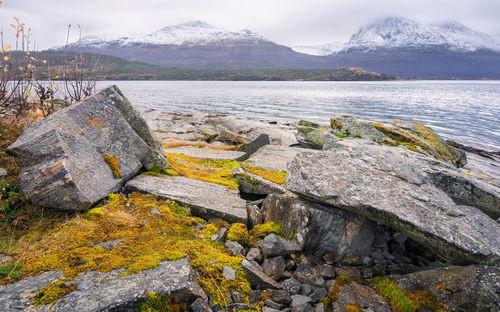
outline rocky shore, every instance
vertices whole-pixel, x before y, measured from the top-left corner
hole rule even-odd
[[[64,109],[27,128],[7,152],[19,158],[21,165],[18,188],[30,202],[51,211],[60,210],[71,212],[72,216],[54,220],[50,227],[29,231],[18,239],[6,254],[0,254],[0,264],[22,263],[18,279],[6,278],[0,287],[0,311],[236,311],[240,310],[305,312],[356,311],[500,311],[500,155],[443,141],[431,128],[415,122],[396,121],[388,125],[344,115],[332,116],[329,125],[303,120],[298,123],[218,115],[181,115],[132,106],[118,88],[110,87],[79,103]]]

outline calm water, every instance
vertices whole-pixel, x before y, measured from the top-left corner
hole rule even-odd
[[[326,121],[334,114],[346,113],[381,122],[391,122],[395,119],[414,120],[430,126],[444,137],[469,145],[490,150],[500,150],[500,81],[415,81],[381,82],[243,82],[195,81],[107,81],[99,83],[99,88],[111,84],[117,84],[133,104],[149,107],[163,111],[185,113],[231,114],[254,118],[298,120],[303,119]]]

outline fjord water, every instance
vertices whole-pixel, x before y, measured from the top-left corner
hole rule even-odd
[[[181,113],[227,114],[236,115],[257,119],[283,119],[293,121],[303,119],[321,121],[328,121],[333,114],[352,114],[359,117],[380,122],[391,122],[397,119],[418,121],[431,127],[446,139],[451,139],[464,144],[488,150],[500,151],[500,81],[395,81],[373,82],[314,82],[228,81],[101,81],[99,87],[116,83],[133,104],[163,111]]]

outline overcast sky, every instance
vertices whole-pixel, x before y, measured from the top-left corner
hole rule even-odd
[[[3,0],[3,4],[0,8],[0,21],[4,28],[5,38],[13,35],[9,25],[13,21],[13,17],[18,17],[30,27],[37,45],[41,49],[65,44],[67,24],[73,24],[72,29],[76,30],[76,23],[81,25],[83,35],[103,33],[149,33],[165,26],[195,20],[200,20],[222,28],[235,31],[246,28],[257,32],[268,39],[284,45],[316,44],[330,42],[345,42],[361,26],[378,18],[390,15],[404,16],[426,24],[455,20],[477,30],[500,36],[500,0],[310,0],[145,0]],[[72,39],[77,40],[77,33],[73,32]]]

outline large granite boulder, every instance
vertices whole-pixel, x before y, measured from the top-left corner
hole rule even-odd
[[[147,299],[148,293],[155,293],[156,295],[167,294],[173,302],[190,303],[199,298],[207,299],[205,294],[197,282],[195,273],[189,264],[186,258],[179,260],[160,263],[157,267],[139,272],[126,276],[122,276],[124,269],[119,269],[108,272],[101,272],[93,271],[82,275],[76,280],[66,282],[77,287],[76,289],[55,302],[39,307],[33,306],[33,299],[40,289],[62,278],[62,273],[58,271],[44,273],[36,277],[29,277],[19,282],[5,286],[0,287],[0,308],[1,312],[22,311],[55,311],[68,312],[87,311],[91,312],[104,311],[136,311],[141,303]]]
[[[448,307],[448,310],[455,311],[492,311],[496,312],[500,311],[500,268],[480,265],[472,265],[464,267],[448,267],[417,272],[405,275],[398,275],[392,276],[397,286],[403,289],[413,292],[427,291],[431,293],[435,296],[437,301]]]
[[[351,139],[344,142],[342,147],[319,153],[306,152],[299,154],[288,163],[287,189],[304,197],[326,205],[348,210],[385,224],[407,235],[414,240],[434,249],[439,256],[455,263],[473,263],[477,262],[496,263],[500,260],[500,225],[475,207],[467,206],[455,203],[451,197],[434,183],[435,178],[423,168],[445,174],[448,170],[456,170],[444,163],[400,147],[392,147],[370,143],[364,140]],[[497,193],[489,193],[494,197],[499,198]]]
[[[19,187],[27,199],[38,205],[48,207],[67,210],[77,210],[86,209],[109,194],[118,191],[125,182],[137,174],[141,168],[166,167],[166,160],[156,149],[156,145],[148,126],[116,86],[111,86],[86,99],[81,102],[66,108],[26,128],[17,141],[8,148],[7,152],[20,158],[21,166]]]
[[[357,255],[362,256],[370,254],[375,235],[376,223],[360,215],[344,210],[332,207],[328,207],[318,204],[309,202],[299,198],[291,196],[276,194],[272,194],[267,197],[263,203],[262,210],[266,211],[265,222],[269,222],[273,221],[281,224],[283,228],[283,235],[300,245],[304,250],[313,252],[320,250],[327,252],[335,252],[338,256]]]

